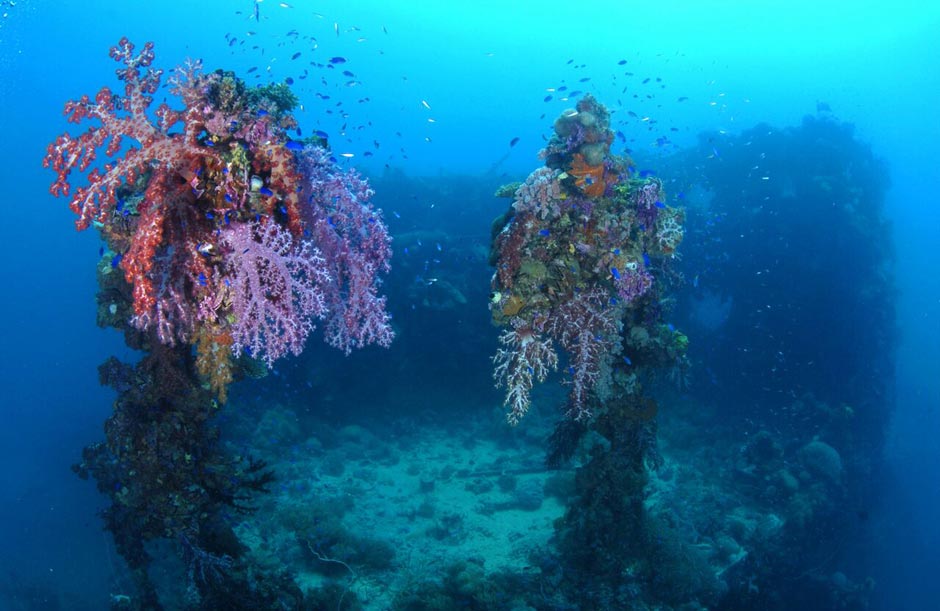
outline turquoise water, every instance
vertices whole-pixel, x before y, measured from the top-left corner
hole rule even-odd
[[[251,86],[291,80],[303,135],[324,131],[340,166],[357,169],[370,179],[393,240],[392,269],[382,287],[398,334],[390,350],[371,347],[345,358],[312,337],[302,357],[283,359],[265,379],[239,381],[219,417],[226,452],[256,452],[274,468],[277,480],[257,512],[234,521],[232,529],[265,567],[284,567],[302,590],[321,592],[318,604],[354,608],[593,608],[569,595],[584,575],[551,554],[557,521],[572,504],[572,472],[543,468],[547,442],[566,392],[553,379],[534,388],[532,414],[509,429],[490,372],[500,330],[489,324],[491,221],[507,208],[492,192],[536,170],[556,116],[589,92],[612,111],[613,148],[664,179],[669,204],[689,208],[671,322],[690,337],[690,387],[657,386],[660,466],[645,492],[650,516],[675,515],[677,548],[708,547],[701,569],[710,579],[665,582],[678,594],[659,604],[740,608],[807,603],[792,592],[825,593],[813,607],[928,609],[940,596],[929,569],[937,564],[937,424],[940,319],[936,243],[940,220],[931,202],[938,183],[938,11],[918,3],[765,3],[759,8],[736,2],[573,5],[569,3],[392,3],[162,2],[157,6],[22,1],[2,4],[0,55],[5,202],[3,287],[3,426],[2,607],[13,609],[102,609],[134,586],[97,513],[109,500],[69,471],[84,447],[100,440],[115,394],[98,384],[97,366],[111,355],[134,360],[119,333],[95,327],[96,264],[101,243],[91,230],[76,234],[66,203],[47,194],[54,175],[40,166],[47,144],[67,129],[62,104],[106,85],[118,89],[107,50],[122,37],[155,43],[156,65],[168,70],[190,58],[236,73]],[[738,459],[764,430],[779,445],[784,461],[809,473],[799,490],[818,489],[809,457],[814,437],[839,450],[845,472],[873,462],[869,482],[846,481],[819,496],[798,497],[813,509],[746,494],[753,472]],[[831,554],[809,557],[792,582],[759,582],[768,598],[736,598],[762,571],[748,564],[759,553],[768,565],[807,539],[831,536]],[[167,608],[183,607],[172,585],[186,574],[171,541],[157,544],[153,571]],[[842,185],[873,206],[863,217],[879,227],[865,230],[819,207]],[[810,177],[760,197],[747,182],[767,158],[779,176]],[[747,540],[730,525],[736,511],[746,525],[784,520],[783,539]],[[831,419],[845,405],[868,416],[834,434]],[[650,603],[649,591],[626,578],[619,599]],[[744,305],[784,313],[776,317],[742,317]],[[728,473],[706,481],[695,465],[722,466]],[[872,305],[872,277],[891,316]],[[764,465],[757,476],[778,477],[787,469]],[[861,408],[869,387],[885,392]],[[316,535],[336,540],[311,552]],[[650,565],[667,566],[663,555],[646,555]],[[479,594],[480,583],[491,584],[491,599]],[[708,514],[723,526],[704,530]],[[156,100],[179,104],[163,89]],[[854,124],[850,134],[826,128]],[[819,227],[834,222],[831,240]]]

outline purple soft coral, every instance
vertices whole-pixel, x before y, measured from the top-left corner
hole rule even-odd
[[[314,319],[325,316],[326,306],[322,286],[331,280],[323,258],[309,241],[294,242],[287,230],[272,222],[233,223],[222,235],[223,242],[231,251],[226,279],[231,289],[232,311],[235,319],[232,327],[233,351],[247,350],[251,356],[264,360],[269,365],[289,351],[296,355],[302,351],[305,339],[314,326]]]

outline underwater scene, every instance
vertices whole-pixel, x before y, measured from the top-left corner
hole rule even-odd
[[[0,426],[0,611],[395,610],[940,610],[940,213],[934,201],[940,185],[940,8],[917,2],[436,2],[226,0],[138,2],[1,0],[0,10],[0,115],[5,199]]]

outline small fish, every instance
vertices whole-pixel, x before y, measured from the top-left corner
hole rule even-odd
[[[207,256],[211,254],[213,247],[212,243],[201,243],[197,245],[197,252],[203,255]]]
[[[114,269],[118,267],[121,262],[123,258],[123,254],[119,253],[115,255],[114,256],[111,261],[111,268]]]
[[[548,102],[552,100],[553,98],[553,96],[552,95],[548,95],[543,98],[543,102]]]
[[[644,252],[643,254],[642,252],[642,256],[644,263],[645,266],[648,267],[650,266],[650,259],[648,253]]]
[[[438,252],[442,251],[442,247],[440,243],[436,243],[436,248]]]
[[[652,170],[644,169],[640,171],[640,176],[641,178],[645,178],[656,175],[656,172]]]
[[[302,151],[304,147],[303,143],[298,141],[292,140],[287,140],[285,144],[285,148],[295,151]]]
[[[207,285],[207,281],[206,277],[204,273],[200,273],[198,277],[199,284],[202,286],[206,286]]]
[[[539,235],[546,237],[550,235],[550,230],[548,229],[542,229],[539,231]]]
[[[354,157],[354,154],[352,153],[340,153],[340,156],[346,158],[350,158]]]
[[[682,96],[677,99],[677,102],[683,102],[688,100],[689,98],[686,96]]]
[[[207,219],[212,220],[214,219],[214,215],[211,211],[207,211],[205,215]]]
[[[632,366],[632,361],[629,357],[625,356],[624,355],[623,359],[626,365],[627,364],[628,366]]]
[[[583,83],[591,80],[591,77],[586,77],[579,79],[579,82]]]
[[[295,60],[299,58],[302,54],[301,52],[296,52],[291,56],[291,60]]]
[[[265,186],[263,186],[257,191],[262,195],[263,195],[267,197],[270,197],[274,195],[273,191],[269,188]]]
[[[666,206],[662,201],[658,200],[656,200],[655,205],[658,208],[662,209],[666,208]]]
[[[520,140],[520,138],[519,137],[515,137],[510,141],[510,145],[509,143],[510,148],[514,147]]]
[[[339,64],[343,64],[347,62],[346,58],[339,56],[335,56],[337,57],[332,57],[329,61],[329,63],[334,65]]]
[[[427,101],[422,99],[421,102],[421,103],[426,109],[430,110],[431,108],[428,102]]]
[[[256,176],[252,176],[250,180],[250,187],[251,191],[258,191],[263,185],[263,181],[260,177]]]
[[[316,136],[323,139],[327,139],[329,137],[328,133],[322,130],[316,130],[315,133]]]
[[[262,109],[259,109],[255,114],[259,117],[264,117],[269,116],[270,113],[266,110]]]
[[[671,323],[667,323],[667,329],[671,332],[675,332],[676,330],[675,326]]]
[[[613,276],[615,280],[617,280],[621,279],[621,275],[619,271],[616,267],[612,267],[610,270],[612,275]]]
[[[623,59],[619,61],[618,64],[619,65],[621,66],[626,64],[627,62],[627,60]]]

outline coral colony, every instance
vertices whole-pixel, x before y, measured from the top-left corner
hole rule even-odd
[[[180,110],[163,103],[147,116],[164,73],[155,67],[152,42],[136,53],[126,37],[109,51],[125,89],[119,94],[104,86],[93,100],[86,96],[65,105],[69,123],[98,122],[79,135],[62,134],[49,147],[43,163],[57,174],[50,193],[68,198],[79,230],[95,226],[107,244],[98,267],[98,323],[122,330],[129,346],[145,351],[139,362],[129,366],[112,357],[99,368],[101,381],[118,391],[112,414],[105,424],[106,441],[88,446],[75,470],[81,477],[92,476],[112,503],[103,512],[105,524],[132,572],[144,608],[162,608],[147,569],[152,560],[146,544],[153,539],[173,540],[189,572],[187,595],[207,608],[275,608],[278,592],[297,593],[280,574],[245,568],[244,549],[232,530],[232,514],[250,512],[252,494],[266,490],[274,475],[248,454],[226,455],[211,417],[227,397],[230,382],[260,372],[288,353],[299,354],[316,321],[323,321],[325,341],[345,352],[373,343],[386,347],[394,337],[383,298],[379,293],[380,276],[389,270],[390,238],[379,211],[370,206],[371,188],[357,173],[339,168],[321,138],[302,140],[291,110],[297,101],[284,84],[251,89],[228,71],[203,72],[198,61],[176,70],[169,80],[171,92],[183,102]],[[85,175],[86,187],[70,184],[74,172]]]
[[[559,364],[556,345],[567,353],[570,390],[567,414],[578,421],[591,416],[589,395],[618,355],[628,371],[633,361],[630,354],[632,330],[623,324],[630,314],[650,309],[648,301],[663,259],[672,258],[683,236],[683,211],[666,205],[661,182],[656,177],[632,178],[631,161],[609,153],[613,138],[607,109],[588,94],[573,109],[565,111],[554,123],[554,135],[540,155],[546,166],[535,170],[514,193],[514,202],[496,239],[490,261],[497,267],[492,282],[491,312],[495,323],[506,327],[500,338],[501,346],[494,358],[496,384],[505,387],[509,422],[516,425],[527,412],[534,381],[543,381]],[[656,329],[643,331],[650,337],[662,329],[663,347],[672,347],[678,358],[684,350],[685,337],[662,323]]]
[[[93,100],[85,96],[64,106],[69,122],[101,121],[76,137],[66,133],[50,144],[43,164],[58,174],[50,193],[69,197],[77,228],[98,227],[110,250],[104,255],[132,288],[132,310],[126,314],[116,302],[114,316],[129,314],[129,323],[167,345],[183,342],[197,345],[200,369],[224,400],[233,358],[243,352],[270,365],[287,352],[299,353],[316,320],[325,320],[325,340],[346,352],[373,342],[387,347],[393,336],[383,298],[378,295],[379,274],[389,271],[390,239],[380,213],[367,203],[372,190],[355,172],[339,169],[322,141],[293,141],[288,132],[298,126],[290,111],[296,101],[285,85],[251,89],[229,72],[202,73],[199,61],[178,69],[170,78],[171,91],[184,103],[181,111],[160,103],[153,122],[146,116],[163,73],[153,67],[153,44],[148,42],[137,55],[126,37],[110,50],[125,88],[120,94],[103,87]],[[74,171],[87,172],[88,186],[73,188],[68,179]],[[110,161],[95,166],[101,147]]]

